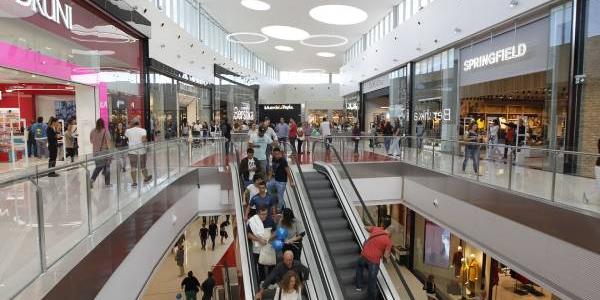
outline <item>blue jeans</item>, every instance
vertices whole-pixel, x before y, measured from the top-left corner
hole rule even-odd
[[[260,166],[260,171],[263,178],[266,176],[267,170],[267,164],[268,160],[257,160]],[[248,178],[252,181],[254,179],[250,178]]]
[[[384,145],[386,152],[386,154],[390,152],[389,151],[391,143],[391,137],[384,137]]]
[[[478,173],[479,160],[480,150],[478,146],[474,146],[469,145],[465,146],[465,155],[462,167],[463,173],[466,169],[466,167],[469,159],[470,157],[473,161],[473,168],[475,173]]]
[[[364,277],[363,273],[365,268],[368,269],[368,279],[367,283],[368,293],[370,299],[376,299],[377,291],[377,277],[379,270],[379,264],[375,264],[371,263],[361,256],[360,256],[357,263],[355,281],[356,287],[362,289],[363,285],[363,277]]]
[[[285,208],[285,204],[284,199],[287,182],[280,182],[273,179],[268,184],[268,189],[271,190],[275,188],[277,192],[277,211],[280,212]]]

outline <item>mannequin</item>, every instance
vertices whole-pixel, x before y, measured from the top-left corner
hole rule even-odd
[[[469,258],[468,269],[468,286],[470,291],[470,295],[468,295],[472,297],[475,296],[475,291],[476,283],[479,278],[479,264],[477,260],[476,259],[474,254],[471,254]]]
[[[457,250],[458,251],[454,253],[452,261],[452,265],[454,269],[454,271],[455,277],[459,278],[461,274],[461,270],[463,257],[463,251],[462,246],[458,246]]]

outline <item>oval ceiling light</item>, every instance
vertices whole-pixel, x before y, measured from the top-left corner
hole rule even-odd
[[[321,48],[331,47],[335,47],[344,45],[348,43],[348,39],[345,37],[337,35],[321,34],[317,35],[313,35],[307,38],[300,41],[301,44],[307,46]]]
[[[287,46],[280,45],[273,47],[277,50],[285,52],[290,52],[294,51],[294,48]]]
[[[271,25],[273,26],[267,26],[262,28],[261,31],[264,34],[270,37],[279,39],[283,40],[298,41],[306,39],[311,36],[309,33],[301,29],[289,26]]]
[[[249,9],[259,11],[265,11],[270,9],[272,7],[267,3],[262,1],[256,0],[241,0],[241,5]]]
[[[226,40],[231,41],[229,42],[240,44],[258,44],[263,43],[269,40],[269,38],[263,34],[251,32],[236,32],[238,33],[233,33],[229,34],[226,36]]]
[[[328,58],[335,57],[336,55],[336,54],[329,52],[319,52],[315,55],[322,57]]]
[[[368,17],[368,14],[363,10],[352,6],[342,5],[322,5],[314,8],[309,11],[309,15],[314,19],[320,22],[328,24],[337,25],[351,25],[361,23],[365,21]]]
[[[298,72],[300,73],[323,73],[327,72],[323,69],[317,68],[310,68],[306,69],[303,69]]]

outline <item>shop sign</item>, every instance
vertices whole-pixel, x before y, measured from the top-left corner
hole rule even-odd
[[[463,66],[463,70],[466,72],[476,69],[485,67],[492,66],[498,63],[512,60],[521,57],[525,56],[527,52],[527,44],[523,43],[519,43],[518,45],[512,45],[512,46],[495,51],[489,53],[481,56],[469,59],[464,61]]]
[[[252,111],[248,108],[242,107],[241,109],[236,106],[233,109],[233,120],[241,120],[250,121],[255,119],[254,116],[254,111]]]
[[[352,102],[350,103],[346,103],[346,110],[356,110],[360,109],[358,107],[358,103],[356,102]]]
[[[371,80],[367,81],[363,83],[362,90],[363,94],[366,93],[388,87],[390,86],[389,74],[385,74]]]
[[[295,109],[293,105],[264,105],[263,108],[265,110],[291,110]]]
[[[16,3],[20,5],[25,7],[29,7],[34,13],[40,14],[46,18],[53,21],[58,24],[63,24],[67,29],[72,30],[73,28],[72,20],[73,18],[73,10],[71,6],[67,5],[63,5],[60,0],[15,0]]]
[[[451,119],[451,109],[447,108],[440,111],[431,111],[427,110],[420,112],[414,112],[414,121],[423,121],[436,119],[440,119],[443,121],[450,121]]]

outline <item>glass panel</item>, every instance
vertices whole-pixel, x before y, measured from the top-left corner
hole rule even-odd
[[[1,284],[0,294],[10,298],[37,276],[41,273],[41,266],[38,239],[38,228],[36,196],[36,189],[34,184],[28,181],[24,181],[0,188],[0,229],[3,239],[0,249],[0,270],[3,270],[0,279]],[[53,201],[47,201],[48,210],[52,211]],[[16,176],[22,175],[16,172],[12,174]],[[61,206],[61,204],[57,203],[54,205]]]
[[[117,212],[118,205],[117,200],[117,187],[116,189],[117,175],[116,169],[120,164],[109,156],[109,157],[102,156],[88,163],[87,168],[90,173],[92,182],[91,199],[92,223],[93,229],[97,228],[109,219],[114,214]],[[85,179],[78,185],[85,190]],[[93,158],[92,156],[88,156],[89,160]],[[87,198],[86,197],[82,197],[83,201]]]
[[[150,78],[150,103],[151,115],[150,134],[155,141],[163,141],[177,136],[177,103],[176,82],[171,78],[158,73],[151,72],[149,76]]]
[[[169,169],[167,165],[168,154],[166,145],[161,145],[159,146],[155,146],[153,150],[155,151],[154,161],[156,172],[155,177],[156,175],[157,184],[160,184],[165,181],[168,177],[168,171]]]

